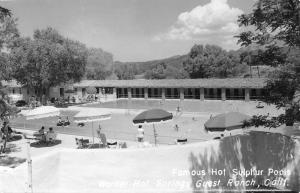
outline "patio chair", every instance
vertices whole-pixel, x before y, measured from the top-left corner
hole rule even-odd
[[[46,137],[46,141],[49,145],[49,143],[54,143],[55,139],[56,141],[57,134],[55,133],[47,133],[45,137]]]
[[[43,134],[39,134],[41,135],[35,135],[35,139],[36,139],[38,144],[45,143],[46,141],[46,136]]]
[[[125,142],[120,142],[119,144],[119,148],[127,148],[127,143]]]
[[[98,133],[98,136],[100,140],[100,146],[101,144],[104,148],[107,147],[107,139],[105,134],[103,133]]]

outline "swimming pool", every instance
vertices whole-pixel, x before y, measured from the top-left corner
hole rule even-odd
[[[217,101],[213,100],[209,101],[209,100],[204,101],[196,100],[186,100],[182,101],[178,100],[167,100],[163,101],[158,99],[150,99],[146,100],[142,99],[134,99],[130,100],[126,99],[119,99],[119,100],[102,103],[93,103],[81,105],[83,107],[109,108],[128,109],[146,109],[159,108],[164,109],[168,111],[176,111],[178,105],[183,112],[196,112],[213,113],[211,114],[218,113],[222,113],[230,111],[236,111],[243,112],[249,114],[266,111],[264,110],[270,111],[269,107],[265,107],[264,109],[256,109],[256,102],[232,101]]]

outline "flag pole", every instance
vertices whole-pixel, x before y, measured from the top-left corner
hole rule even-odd
[[[94,144],[94,133],[93,124],[93,120],[92,122],[92,132],[93,142],[93,146]]]

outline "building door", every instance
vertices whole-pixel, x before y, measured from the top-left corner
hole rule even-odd
[[[60,97],[64,97],[64,88],[60,88]]]
[[[86,88],[82,88],[82,97],[85,97],[86,95]]]
[[[197,88],[195,90],[195,97],[196,99],[200,99],[200,90],[201,89]]]
[[[230,89],[226,89],[226,98],[231,99],[231,96]]]

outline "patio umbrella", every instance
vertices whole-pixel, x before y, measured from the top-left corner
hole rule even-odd
[[[209,131],[221,131],[238,129],[242,127],[245,120],[249,120],[251,117],[247,115],[237,112],[228,112],[230,113],[225,113],[217,115],[209,119],[204,125],[206,130]]]
[[[52,106],[40,106],[42,107],[38,107],[32,110],[24,110],[19,113],[19,115],[21,115],[25,117],[27,121],[28,120],[37,119],[55,116],[59,116],[60,112],[61,111],[57,108]],[[30,152],[30,143],[28,140],[27,151],[28,173],[29,178],[28,183],[29,188],[31,191],[32,193],[32,168]],[[25,121],[24,123],[24,128],[25,126]]]
[[[100,109],[87,109],[83,110],[76,114],[73,118],[74,118],[74,122],[78,123],[83,122],[91,122],[92,124],[92,130],[93,144],[94,142],[94,133],[93,122],[96,121],[101,121],[110,119],[112,114],[110,111],[105,110],[98,108]]]
[[[157,123],[163,123],[169,120],[172,120],[173,116],[172,113],[170,113],[164,110],[160,109],[152,109],[143,112],[139,114],[133,119],[133,123],[136,124],[140,125],[141,124],[152,124],[153,126],[154,137],[155,141],[155,146],[157,143],[157,135],[155,127],[156,122]]]
[[[48,117],[59,116],[60,112],[61,111],[57,108],[52,106],[40,106],[42,107],[38,107],[32,110],[22,110],[19,114],[24,116],[27,119],[25,120],[37,119],[44,118]]]

